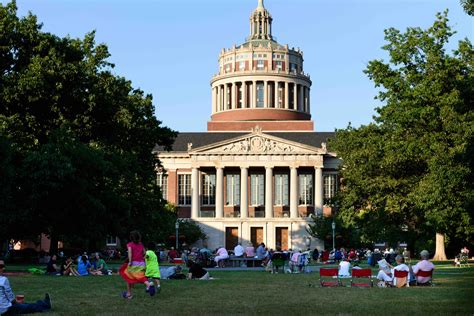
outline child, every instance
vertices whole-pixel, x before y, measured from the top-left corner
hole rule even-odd
[[[133,284],[138,283],[143,283],[148,286],[147,278],[145,276],[145,265],[144,256],[145,250],[141,242],[141,234],[137,231],[132,231],[130,234],[130,240],[132,241],[127,244],[128,254],[128,260],[120,267],[119,272],[122,277],[127,283],[127,291],[122,293],[123,298],[130,299],[132,298],[132,288]]]
[[[148,249],[145,254],[146,268],[145,276],[148,278],[147,291],[151,296],[155,295],[155,292],[160,292],[161,289],[160,284],[160,278],[161,278],[158,260],[156,255],[153,249],[155,249],[155,243],[152,242],[148,243]],[[156,285],[156,290],[155,288]]]

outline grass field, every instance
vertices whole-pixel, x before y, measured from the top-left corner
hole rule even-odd
[[[53,310],[49,315],[187,315],[195,314],[204,315],[239,314],[291,315],[340,314],[366,315],[383,314],[455,314],[472,315],[474,311],[474,268],[456,268],[446,265],[438,265],[435,274],[435,287],[413,287],[400,289],[388,288],[319,288],[318,283],[319,273],[301,274],[271,274],[261,271],[212,271],[210,275],[216,279],[209,281],[162,280],[162,292],[154,297],[149,297],[145,292],[143,286],[136,286],[133,300],[121,299],[120,294],[126,287],[120,276],[96,277],[56,277],[27,275],[9,276],[15,294],[24,294],[27,302],[42,298],[45,292],[51,293],[53,300]]]

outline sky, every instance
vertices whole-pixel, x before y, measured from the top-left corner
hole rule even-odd
[[[43,25],[43,30],[57,35],[83,38],[88,31],[96,30],[96,42],[107,44],[111,55],[109,61],[115,64],[114,72],[132,81],[134,87],[153,95],[156,116],[164,125],[181,132],[204,132],[211,113],[211,93],[210,80],[218,68],[218,56],[222,48],[228,48],[243,43],[248,35],[250,14],[257,6],[257,0],[22,0],[16,0],[20,17],[31,11]],[[374,108],[381,105],[374,98],[378,91],[363,72],[370,60],[382,58],[387,60],[386,54],[381,48],[384,44],[384,29],[391,27],[404,30],[408,27],[429,27],[435,19],[435,14],[449,8],[450,24],[457,33],[451,40],[450,49],[455,48],[458,41],[466,37],[473,41],[473,18],[465,14],[457,0],[265,0],[264,4],[273,17],[273,34],[280,44],[301,48],[304,54],[304,70],[311,75],[311,112],[316,131],[333,131],[337,128],[346,128],[349,122],[355,127],[371,122],[375,113]]]

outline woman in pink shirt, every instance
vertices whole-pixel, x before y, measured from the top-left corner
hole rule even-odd
[[[245,250],[245,253],[247,257],[254,257],[255,255],[255,249],[252,244],[253,243],[249,243]]]
[[[214,259],[216,263],[217,267],[223,267],[223,263],[225,259],[229,258],[228,252],[227,251],[224,247],[221,247],[216,251],[216,255]]]
[[[141,234],[137,231],[132,231],[130,234],[130,240],[132,241],[127,244],[128,254],[128,261],[126,262],[120,267],[119,272],[122,277],[127,283],[127,291],[122,294],[123,298],[132,299],[132,288],[133,284],[138,283],[143,283],[147,285],[147,279],[145,276],[145,269],[146,269],[144,257],[145,251],[144,247],[141,242]]]

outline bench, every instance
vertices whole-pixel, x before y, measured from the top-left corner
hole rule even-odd
[[[244,263],[246,267],[260,267],[262,263],[262,259],[260,259],[252,257],[229,257],[229,258],[225,260],[227,261],[229,266],[234,267],[241,267]]]

